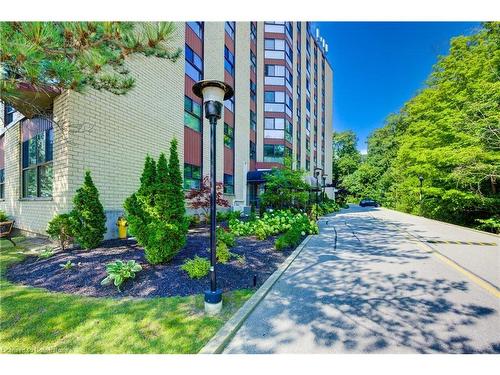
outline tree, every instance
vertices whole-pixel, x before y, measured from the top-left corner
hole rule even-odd
[[[90,171],[86,171],[83,185],[77,190],[73,200],[73,209],[71,214],[73,225],[72,231],[76,242],[84,249],[91,249],[97,247],[102,241],[106,232],[106,216],[102,205],[99,199],[99,194],[97,189],[92,180]]]
[[[168,47],[176,30],[172,22],[153,22],[143,23],[121,22],[0,22],[0,35],[2,35],[1,62],[0,98],[7,103],[15,106],[22,98],[22,89],[28,86],[41,93],[49,89],[82,91],[89,86],[99,90],[106,90],[116,94],[126,94],[134,85],[135,81],[123,63],[130,54],[140,54],[168,59],[174,61],[180,56],[181,50]]]
[[[265,183],[265,191],[260,196],[260,204],[264,207],[279,209],[289,208],[293,207],[298,208],[305,208],[308,202],[310,186],[305,183],[304,178],[305,171],[299,170],[294,170],[291,166],[292,164],[290,158],[285,158],[284,164],[282,168],[273,168],[271,172],[264,175]]]
[[[186,198],[189,202],[190,208],[195,209],[202,209],[206,218],[208,218],[211,205],[210,201],[211,191],[211,184],[209,176],[204,176],[201,182],[199,189],[191,189],[187,194]],[[229,207],[230,205],[228,200],[223,197],[223,182],[216,182],[216,205],[222,207]]]
[[[341,186],[344,179],[349,175],[355,172],[361,162],[361,153],[356,149],[357,137],[353,131],[349,130],[350,131],[338,132],[334,132],[332,136],[333,147],[332,170],[332,180],[337,186]]]
[[[188,224],[185,219],[185,196],[183,186],[183,181],[178,154],[177,147],[178,144],[176,139],[173,139],[170,146],[168,169],[168,180],[167,199],[170,204],[168,218],[171,221],[177,223],[181,226],[185,225],[187,231],[187,226]]]

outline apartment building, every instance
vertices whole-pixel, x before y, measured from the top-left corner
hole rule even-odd
[[[108,239],[115,236],[114,222],[123,212],[123,200],[137,189],[146,153],[156,158],[162,152],[167,152],[171,139],[176,138],[181,146],[179,158],[184,161],[184,184],[186,189],[198,188],[204,175],[208,175],[210,162],[209,125],[204,116],[200,99],[192,93],[192,84],[201,79],[214,79],[227,82],[234,88],[235,96],[224,103],[223,116],[217,126],[217,180],[224,182],[224,193],[235,208],[242,209],[258,202],[258,196],[263,187],[262,172],[283,164],[284,157],[290,156],[295,168],[305,169],[312,177],[315,167],[323,168],[328,175],[327,184],[331,182],[331,157],[333,72],[326,58],[327,46],[316,30],[311,30],[310,22],[178,22],[172,44],[184,50],[184,57],[174,62],[158,58],[135,55],[128,58],[127,65],[137,84],[128,94],[118,96],[107,92],[88,89],[83,94],[70,91],[50,94],[47,114],[27,117],[8,106],[0,104],[4,119],[0,132],[0,207],[16,220],[16,227],[28,232],[43,234],[48,222],[55,214],[70,211],[72,197],[82,182],[85,169],[91,170],[108,218]]]

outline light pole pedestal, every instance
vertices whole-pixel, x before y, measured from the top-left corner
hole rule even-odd
[[[205,313],[208,315],[212,316],[216,315],[220,313],[222,308],[222,289],[218,289],[214,291],[207,290],[209,291],[205,291],[204,299]]]

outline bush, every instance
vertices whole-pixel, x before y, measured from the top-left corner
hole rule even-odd
[[[205,258],[200,257],[196,256],[192,259],[187,259],[181,267],[181,269],[187,272],[188,276],[192,279],[199,279],[204,277],[209,274],[210,268],[210,262]]]
[[[4,211],[0,210],[0,222],[5,222],[9,220],[9,217],[8,216]]]
[[[235,236],[232,232],[227,231],[220,227],[216,228],[216,232],[217,244],[221,243],[221,242],[225,244],[229,247],[233,247],[235,244]]]
[[[500,234],[500,216],[494,216],[488,219],[477,219],[476,221],[480,223],[477,227],[477,229],[488,231],[493,233]]]
[[[145,247],[145,255],[148,262],[152,264],[158,264],[170,261],[177,255],[181,248],[185,245],[186,239],[185,233],[176,226],[176,225],[163,222],[158,220],[154,220],[148,225],[146,230],[148,235],[147,240],[147,244]]]
[[[306,232],[301,230],[303,228],[293,227],[276,239],[275,244],[275,248],[280,251],[286,248],[289,248],[297,246],[301,242],[302,238],[306,235]]]
[[[135,278],[137,272],[141,271],[142,269],[141,265],[134,260],[130,260],[126,263],[120,260],[116,260],[106,266],[106,270],[108,274],[106,278],[101,281],[101,285],[108,285],[112,283],[117,287],[118,291],[121,291],[120,287],[126,280]]]
[[[192,227],[199,225],[201,221],[200,218],[201,217],[197,214],[189,216],[189,226]]]
[[[229,248],[224,242],[220,242],[219,244],[218,242],[216,249],[216,253],[217,261],[223,264],[226,264],[230,260],[232,255],[230,251],[229,252]]]
[[[105,227],[106,218],[103,207],[99,199],[99,194],[97,189],[92,180],[90,171],[86,171],[83,186],[78,189],[73,199],[74,210],[71,212],[72,224],[72,231],[76,242],[84,249],[91,249],[97,247],[102,241],[106,232],[106,225]]]
[[[39,258],[43,259],[47,259],[53,256],[54,255],[54,251],[53,249],[49,247],[45,247],[38,255]]]
[[[69,214],[59,214],[54,217],[49,223],[46,231],[50,238],[58,241],[60,246],[63,251],[70,245],[73,239],[73,233],[71,215]]]

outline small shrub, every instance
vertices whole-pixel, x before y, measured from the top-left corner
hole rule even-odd
[[[101,285],[108,285],[113,283],[117,288],[121,293],[120,287],[126,280],[135,278],[137,272],[141,271],[142,269],[141,265],[134,260],[130,260],[126,262],[119,260],[109,263],[106,267],[107,274],[106,278],[101,281]]]
[[[488,231],[493,233],[500,234],[500,216],[493,216],[493,217],[486,219],[477,219],[476,221],[480,223],[477,227],[477,229]]]
[[[295,227],[290,229],[284,234],[277,238],[275,242],[275,246],[276,250],[280,251],[286,248],[296,247],[301,241],[303,236],[305,236],[305,232],[299,227]]]
[[[73,239],[71,215],[69,214],[59,214],[54,217],[49,223],[46,231],[50,238],[58,241],[60,246],[63,251],[70,245]]]
[[[73,223],[73,232],[75,240],[83,249],[91,249],[97,247],[102,241],[106,232],[106,218],[103,207],[99,199],[99,193],[92,179],[89,171],[86,171],[83,185],[77,191],[73,199],[74,208],[71,214]]]
[[[145,247],[145,255],[148,262],[152,264],[158,264],[170,261],[174,258],[185,244],[186,240],[186,236],[183,230],[181,230],[175,225],[163,222],[158,220],[155,220],[146,226],[148,235],[147,240],[147,244]]]
[[[61,263],[59,266],[64,270],[69,270],[73,268],[74,267],[74,263],[73,263],[69,260],[65,263]]]
[[[224,242],[221,242],[217,244],[216,253],[217,261],[223,264],[224,264],[228,263],[232,255],[228,247]]]
[[[190,227],[193,227],[199,225],[201,220],[200,221],[200,216],[197,214],[189,216],[189,223]]]
[[[216,232],[217,244],[221,243],[221,242],[227,245],[227,247],[233,247],[235,244],[235,235],[229,231],[224,230],[224,229],[220,227],[216,229]]]
[[[4,222],[9,221],[9,217],[8,216],[4,211],[0,210],[0,222]]]
[[[199,279],[207,276],[210,270],[210,262],[205,258],[200,257],[196,256],[192,259],[187,259],[181,267],[181,269],[185,271],[191,279]]]
[[[38,257],[42,259],[47,259],[53,256],[54,255],[54,251],[52,248],[46,247],[38,254]]]

